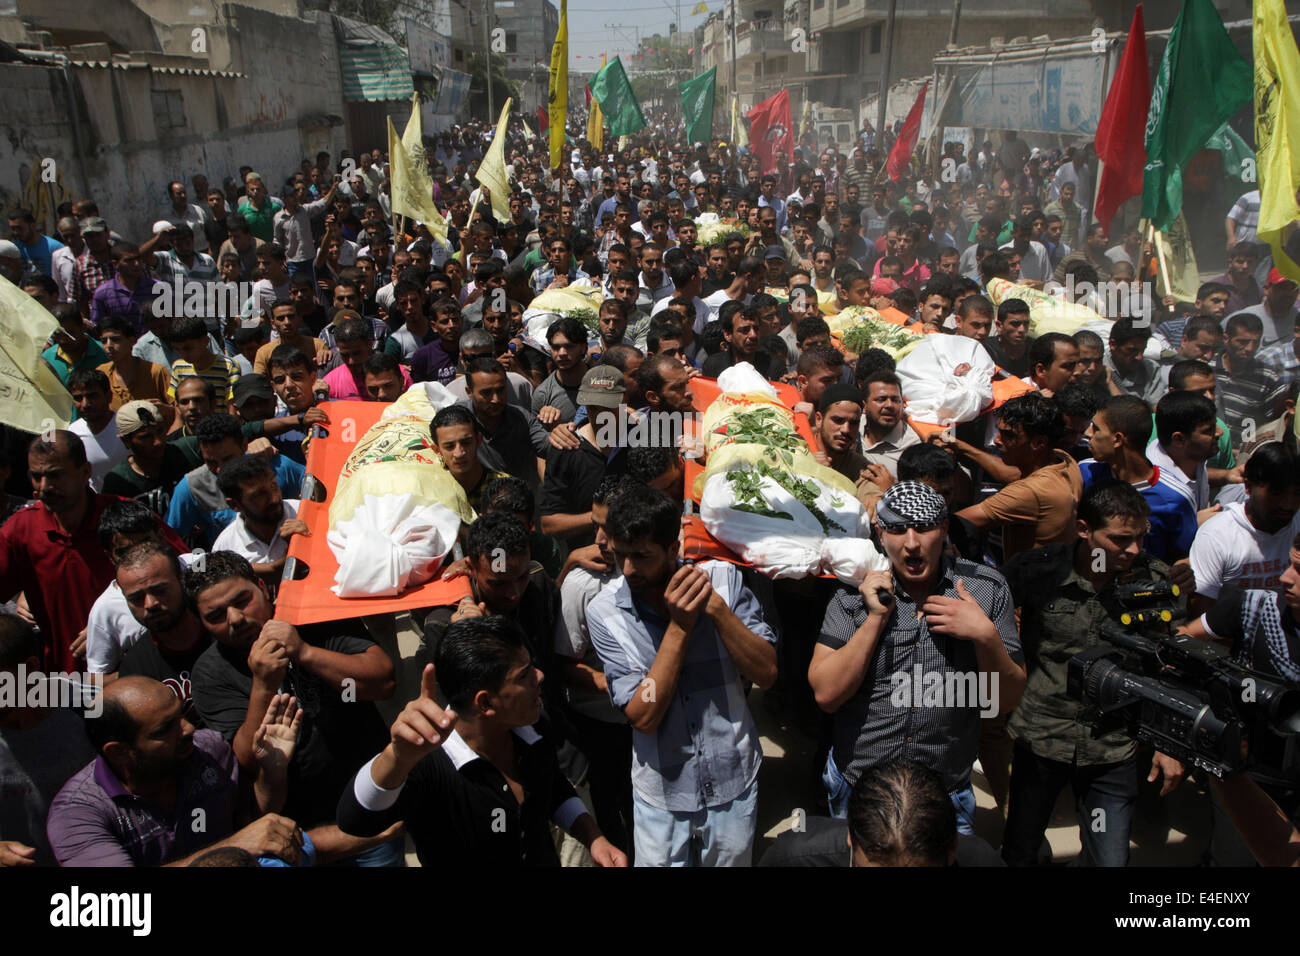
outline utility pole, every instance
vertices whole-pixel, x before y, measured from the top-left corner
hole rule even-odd
[[[485,64],[485,70],[487,90],[488,110],[488,123],[494,122],[495,112],[492,86],[491,55],[489,13],[493,0],[484,0],[483,5],[484,12],[483,21]]]
[[[730,0],[730,33],[731,37],[730,82],[734,108],[737,116],[739,116],[737,77],[736,66],[737,48],[737,0]]]
[[[876,136],[881,138],[885,126],[886,108],[892,62],[897,0],[889,0],[884,41],[885,47],[877,114]]]

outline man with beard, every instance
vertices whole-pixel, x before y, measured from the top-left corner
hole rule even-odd
[[[255,766],[257,728],[281,690],[296,697],[303,709],[298,748],[287,762],[290,788],[282,811],[310,832],[320,860],[354,858],[357,866],[401,865],[401,842],[392,831],[364,840],[345,835],[333,823],[338,801],[349,779],[388,736],[374,701],[390,698],[394,689],[394,665],[385,651],[367,638],[364,624],[357,618],[298,628],[274,617],[275,607],[249,562],[230,552],[216,551],[208,555],[205,570],[186,574],[186,594],[213,642],[193,667],[194,704],[206,725],[226,739],[242,767]]]
[[[250,793],[229,745],[214,731],[197,729],[183,717],[183,703],[165,685],[142,676],[116,680],[103,691],[101,715],[87,722],[87,732],[99,756],[69,780],[52,803],[46,829],[59,866],[92,867],[187,866],[200,854],[217,847],[237,847],[255,856],[271,856],[296,865],[303,846],[303,833],[294,820],[279,815],[288,785],[286,770],[295,753],[300,723],[297,706],[288,695],[275,695],[251,736],[249,769],[255,773]],[[203,828],[189,825],[198,818],[205,822]]]
[[[592,644],[601,658],[612,704],[623,711],[633,729],[634,844],[637,866],[743,866],[749,863],[756,820],[758,771],[762,758],[756,726],[745,702],[743,682],[749,680],[766,690],[777,678],[776,638],[734,564],[710,561],[696,567],[679,561],[680,509],[666,494],[647,487],[625,490],[607,516],[606,529],[614,561],[624,576],[601,591],[588,606],[587,621]]]
[[[896,479],[898,458],[906,447],[920,443],[921,439],[904,419],[901,382],[892,371],[881,369],[870,374],[861,384],[865,390],[862,426],[862,452],[870,466],[880,466],[891,479]],[[874,469],[869,468],[878,484],[882,484]]]
[[[117,562],[117,583],[133,618],[145,629],[145,634],[122,656],[118,677],[141,676],[159,681],[172,690],[183,705],[183,715],[192,725],[202,728],[202,723],[193,706],[191,673],[195,663],[211,641],[184,597],[182,565],[174,550],[162,542],[146,540],[130,548]]]
[[[819,461],[842,475],[855,485],[859,499],[865,504],[878,490],[864,474],[870,463],[856,448],[861,427],[862,409],[861,393],[851,385],[831,384],[821,395],[813,422],[815,434],[821,447],[815,456]]]
[[[245,455],[222,466],[218,479],[218,485],[228,507],[236,512],[236,518],[217,536],[213,551],[231,551],[250,561],[256,573],[273,586],[278,582],[287,556],[289,538],[294,534],[310,534],[306,524],[297,517],[299,501],[285,500],[269,462],[258,456]]]

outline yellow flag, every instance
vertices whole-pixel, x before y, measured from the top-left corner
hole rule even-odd
[[[1156,230],[1146,221],[1148,238],[1153,240],[1156,251],[1158,287],[1158,299],[1170,294],[1180,302],[1195,302],[1200,284],[1199,271],[1186,222],[1181,210],[1167,233]]]
[[[560,167],[565,145],[565,131],[567,115],[568,77],[567,61],[568,55],[567,0],[561,0],[559,24],[551,56],[548,104],[548,115],[550,120],[549,147],[550,168],[555,171]]]
[[[507,99],[502,109],[496,131],[485,155],[475,175],[476,180],[489,190],[491,203],[495,218],[502,222],[508,221],[510,215],[509,204],[510,189],[504,154],[509,111],[512,105],[512,99]]]
[[[1300,185],[1300,56],[1287,17],[1283,0],[1255,0],[1253,12],[1254,90],[1257,168],[1260,190],[1260,212],[1256,235],[1271,246],[1275,266],[1288,278],[1300,281],[1300,265],[1283,252],[1288,226],[1300,217],[1296,195]]]
[[[691,9],[690,14],[692,16],[707,12],[708,8],[707,3],[702,0]]]
[[[598,101],[592,96],[590,100],[586,137],[598,154],[601,150],[603,145],[603,113]],[[606,56],[602,53],[601,68],[606,65]]]
[[[745,147],[749,145],[748,135],[739,114],[738,97],[733,94],[732,99],[731,124],[731,135],[734,147]]]
[[[424,223],[439,242],[447,243],[447,222],[437,209],[433,199],[433,187],[428,171],[423,144],[418,93],[412,96],[412,111],[402,138],[398,140],[390,117],[388,121],[389,132],[390,182],[393,214],[405,216]]]
[[[52,314],[19,288],[0,275],[0,314],[6,318],[0,324],[0,422],[26,432],[38,434],[57,429],[66,429],[75,411],[73,400],[53,369],[41,358],[46,341],[60,325]]]

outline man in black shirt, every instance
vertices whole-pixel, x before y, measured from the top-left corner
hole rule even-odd
[[[130,453],[130,457],[110,471],[104,478],[103,493],[140,500],[161,517],[166,515],[173,490],[185,475],[202,462],[189,448],[165,439],[165,422],[157,406],[148,401],[131,401],[116,412],[116,423],[119,436]]]
[[[1033,341],[1028,334],[1030,318],[1028,305],[1021,299],[1012,298],[1005,301],[998,307],[996,336],[992,336],[984,342],[984,347],[998,367],[1018,378],[1024,378],[1033,372],[1030,355],[1030,346]]]
[[[579,446],[571,449],[552,448],[548,457],[540,504],[542,531],[555,537],[567,539],[570,549],[591,545],[595,539],[595,530],[589,504],[620,446],[620,419],[626,416],[624,374],[613,366],[601,365],[589,370],[584,376],[578,395],[578,403],[587,407],[588,419],[576,432]]]
[[[357,773],[338,803],[338,820],[343,832],[366,837],[404,821],[422,866],[437,866],[448,873],[522,866],[556,866],[559,862],[549,825],[552,820],[584,844],[598,866],[626,866],[626,855],[609,843],[561,773],[544,724],[534,727],[541,714],[541,673],[534,665],[522,630],[501,616],[461,619],[450,628],[423,674],[420,697],[408,704],[392,726],[390,743]],[[448,705],[445,709],[436,702],[439,682]]]
[[[298,628],[273,618],[274,607],[248,561],[230,551],[208,554],[204,571],[186,575],[186,593],[214,643],[199,658],[192,673],[195,707],[208,728],[222,732],[242,766],[253,767],[252,739],[271,699],[282,690],[295,695],[304,711],[298,746],[289,768],[289,795],[283,812],[307,829],[332,822],[337,801],[348,779],[385,738],[383,721],[372,702],[392,695],[395,667],[383,649],[368,640],[360,620],[348,620]],[[334,828],[323,826],[312,834],[320,859],[352,857],[362,852],[361,865],[376,865],[376,860],[401,860],[400,848],[383,845],[395,836],[387,833],[382,840],[355,841]]]
[[[147,631],[124,655],[118,672],[119,676],[147,676],[159,681],[172,690],[183,705],[183,716],[199,729],[204,726],[193,705],[191,672],[197,660],[210,644],[210,639],[185,599],[181,564],[174,550],[160,540],[146,540],[135,545],[118,560],[116,568],[117,583],[132,615]]]

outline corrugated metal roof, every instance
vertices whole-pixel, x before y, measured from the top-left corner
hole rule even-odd
[[[373,102],[411,98],[414,90],[407,53],[398,46],[383,45],[360,48],[344,47],[339,50],[344,100],[352,102]]]

